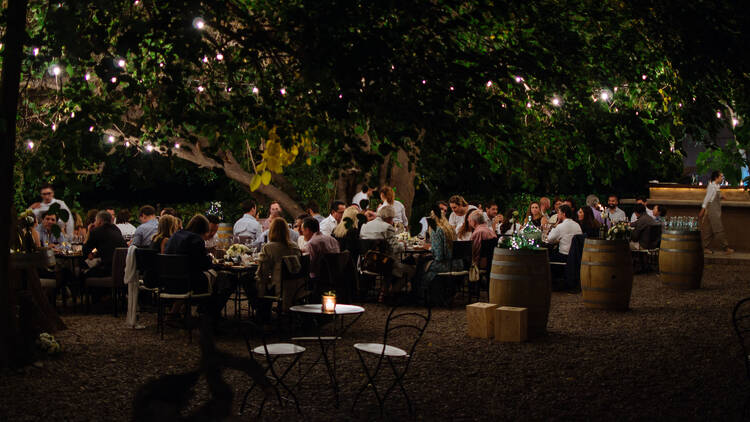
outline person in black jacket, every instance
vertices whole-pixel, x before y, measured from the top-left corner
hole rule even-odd
[[[95,222],[89,228],[89,236],[82,249],[83,255],[90,259],[97,258],[101,259],[100,263],[86,271],[86,277],[106,277],[112,275],[112,265],[114,252],[116,248],[127,247],[127,244],[120,231],[112,222],[112,216],[106,211],[101,211],[96,214]]]
[[[209,283],[208,276],[205,272],[211,268],[212,263],[205,246],[205,241],[208,240],[210,231],[209,222],[205,216],[198,214],[193,217],[184,229],[176,231],[170,238],[166,245],[165,254],[171,254],[188,255],[189,261],[190,280],[191,284],[190,289],[195,293],[204,293],[209,291]],[[184,291],[188,290],[188,286],[168,286],[168,288],[173,288],[179,291]]]

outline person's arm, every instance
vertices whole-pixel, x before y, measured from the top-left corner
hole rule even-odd
[[[405,228],[408,227],[408,218],[405,211],[405,206],[402,204],[400,208],[402,223]]]
[[[169,238],[165,238],[161,240],[160,251],[161,254],[165,254],[166,246],[169,240]]]
[[[561,233],[560,226],[558,226],[550,230],[548,235],[546,243],[550,244],[559,243],[561,237]]]
[[[709,183],[706,192],[702,205],[702,209],[706,208],[708,204],[714,200],[716,195],[718,192],[717,185],[713,183]]]
[[[88,237],[85,243],[82,248],[82,253],[84,257],[88,256],[96,247],[97,239],[96,241],[97,235],[97,230],[90,230]]]
[[[445,261],[445,256],[444,252],[445,246],[444,244],[445,240],[444,235],[435,230],[431,237],[431,250],[433,257],[435,261]]]
[[[68,219],[66,223],[65,221],[65,231],[64,231],[66,235],[71,236],[73,235],[75,228],[75,219],[72,212],[70,210],[65,203],[61,203],[61,209],[67,210],[68,214]]]
[[[480,254],[482,241],[482,237],[478,233],[474,232],[471,239],[472,243],[472,264],[478,264]]]

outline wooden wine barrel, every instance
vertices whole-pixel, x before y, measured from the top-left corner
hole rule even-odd
[[[218,229],[217,234],[220,244],[224,242],[230,245],[232,240],[233,234],[233,226],[228,223],[221,223]]]
[[[581,270],[581,286],[584,305],[588,308],[618,310],[628,310],[631,295],[633,279],[633,269],[631,253],[629,243],[625,240],[607,240],[586,238],[582,255]]]
[[[662,235],[659,253],[659,267],[660,275],[663,285],[680,289],[700,289],[704,265],[704,258],[700,231],[665,231]]]
[[[489,296],[490,303],[505,306],[528,308],[528,336],[533,337],[543,335],[546,331],[549,313],[551,292],[550,269],[547,249],[529,250],[512,250],[497,247],[494,251],[490,277]]]

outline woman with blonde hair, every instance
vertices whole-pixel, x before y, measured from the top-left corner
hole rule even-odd
[[[268,242],[262,247],[258,261],[259,266],[256,275],[256,286],[258,290],[258,297],[267,296],[272,292],[275,296],[282,295],[282,302],[285,309],[293,305],[292,301],[301,284],[305,280],[286,280],[282,290],[282,265],[299,266],[299,259],[301,252],[297,244],[290,241],[289,230],[286,222],[281,216],[273,219],[269,227]],[[270,308],[269,303],[265,302],[259,304],[261,308],[259,312],[262,317],[269,317]],[[286,262],[296,259],[297,263]],[[287,267],[290,271],[295,268]]]
[[[526,217],[527,222],[530,216],[531,218],[531,223],[537,227],[542,227],[548,224],[548,220],[547,216],[542,213],[540,205],[537,201],[532,201],[529,207],[529,210]]]
[[[340,250],[349,250],[352,255],[354,255],[358,244],[360,227],[358,219],[359,209],[355,206],[350,206],[345,209],[340,222],[332,232],[332,236],[339,242]]]
[[[408,218],[407,218],[404,205],[399,201],[395,199],[395,193],[392,187],[385,185],[380,190],[380,197],[382,201],[378,208],[379,211],[383,206],[388,205],[392,206],[395,212],[394,223],[395,224],[401,223],[404,227],[404,228],[408,227]]]
[[[426,264],[424,272],[420,282],[419,289],[421,295],[427,302],[431,302],[431,299],[427,297],[427,293],[438,273],[451,271],[452,267],[459,264],[452,257],[452,251],[453,243],[456,239],[456,235],[454,230],[445,217],[444,213],[436,206],[432,210],[427,220],[430,240],[430,248],[433,259]]]
[[[166,244],[174,233],[178,230],[176,218],[170,215],[164,215],[159,219],[157,233],[152,238],[151,248],[155,250],[159,253],[165,253]]]

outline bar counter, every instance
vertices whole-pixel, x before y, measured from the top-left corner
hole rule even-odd
[[[722,202],[722,220],[726,236],[731,248],[741,251],[750,251],[750,192],[740,187],[721,187]],[[648,202],[650,206],[657,205],[665,205],[668,211],[666,217],[687,216],[698,216],[706,191],[706,186],[688,185],[661,183],[654,183],[649,186],[650,195]],[[715,244],[711,248],[719,248]]]

